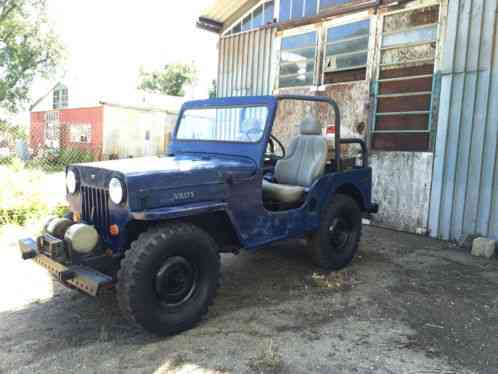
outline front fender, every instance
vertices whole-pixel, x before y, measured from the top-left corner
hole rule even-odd
[[[166,207],[146,210],[139,212],[135,212],[131,213],[132,219],[140,221],[153,221],[171,219],[192,216],[219,211],[227,211],[227,203],[219,202],[204,202],[202,203],[197,203],[171,207]]]

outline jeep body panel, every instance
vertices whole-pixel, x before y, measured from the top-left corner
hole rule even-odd
[[[321,210],[335,194],[346,186],[352,188],[359,204],[366,213],[374,210],[371,200],[372,171],[367,165],[366,145],[359,139],[345,139],[343,143],[360,142],[364,150],[364,166],[342,171],[336,147],[335,162],[331,169],[308,189],[304,204],[298,208],[282,211],[269,211],[264,207],[262,189],[264,156],[271,132],[279,100],[305,100],[330,103],[336,110],[336,146],[340,143],[340,119],[336,104],[327,98],[313,97],[261,96],[257,97],[236,97],[186,102],[182,108],[169,150],[169,156],[119,160],[73,165],[80,175],[80,184],[84,191],[68,197],[72,211],[83,212],[83,193],[90,194],[85,198],[107,215],[107,222],[119,226],[119,235],[111,237],[107,232],[108,228],[98,224],[98,212],[93,216],[82,216],[83,221],[96,226],[103,239],[116,254],[122,252],[127,244],[127,225],[133,221],[163,221],[208,214],[212,212],[225,212],[243,249],[253,249],[274,241],[290,238],[301,237],[316,230],[319,226]],[[176,136],[185,111],[198,109],[265,106],[268,111],[262,138],[258,142],[228,141],[182,140]],[[107,199],[97,205],[95,189],[105,192],[112,177],[122,180],[126,187],[127,201],[120,205],[115,205]]]

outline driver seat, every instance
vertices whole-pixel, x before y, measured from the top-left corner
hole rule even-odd
[[[307,117],[300,123],[300,135],[293,139],[290,144],[286,158],[280,160],[276,163],[275,170],[272,182],[263,179],[263,193],[264,199],[274,200],[286,204],[295,204],[303,200],[306,191],[317,179],[323,175],[327,161],[328,147],[326,139],[322,134],[322,127],[320,123],[313,118]]]

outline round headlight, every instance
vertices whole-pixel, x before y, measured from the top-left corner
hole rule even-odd
[[[124,198],[124,188],[122,183],[119,179],[115,178],[110,179],[109,188],[109,193],[111,201],[115,204],[120,204],[123,202]]]
[[[74,194],[76,192],[77,188],[77,178],[76,174],[73,170],[69,170],[67,173],[66,178],[66,185],[67,189],[70,194]]]

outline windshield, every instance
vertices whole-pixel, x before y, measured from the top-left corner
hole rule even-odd
[[[184,111],[180,123],[176,136],[180,140],[215,141],[234,142],[255,143],[260,141],[263,135],[268,115],[268,108],[265,106],[246,106],[242,107],[211,108],[197,109],[189,109]]]

